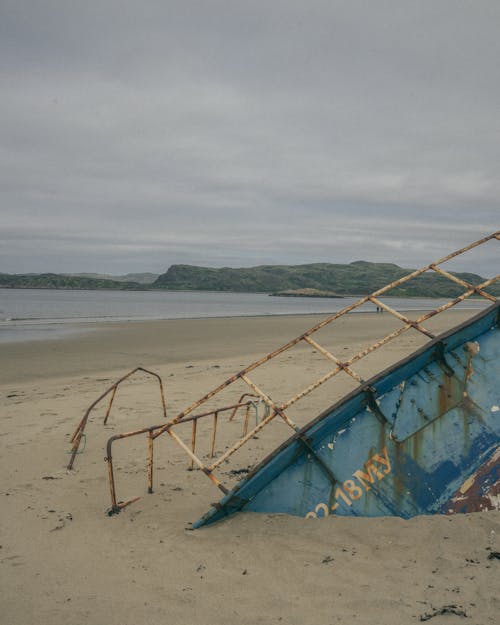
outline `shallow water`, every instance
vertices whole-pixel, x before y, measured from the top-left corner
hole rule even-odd
[[[60,337],[84,330],[84,324],[121,321],[246,316],[309,314],[313,313],[326,314],[336,312],[356,301],[357,297],[334,298],[274,297],[260,293],[240,293],[164,291],[47,290],[36,289],[0,289],[0,343],[33,340]],[[424,298],[385,298],[388,304],[400,311],[423,310],[434,308],[447,300]],[[460,306],[479,309],[487,305],[483,300],[468,300]],[[355,310],[364,312],[375,311],[375,306],[369,303]]]

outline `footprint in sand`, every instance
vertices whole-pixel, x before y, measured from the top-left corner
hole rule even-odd
[[[4,561],[8,561],[11,565],[12,566],[21,566],[25,564],[23,561],[17,561],[22,557],[18,555],[11,555],[13,556],[9,556],[2,559],[2,563]]]

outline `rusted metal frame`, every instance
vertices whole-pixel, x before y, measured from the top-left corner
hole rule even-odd
[[[189,415],[178,422],[169,426],[178,425],[196,420],[207,417],[212,416],[216,412],[224,412],[238,408],[253,404],[252,400],[247,402],[239,403],[224,407],[216,408],[212,410],[199,414],[193,415]],[[156,433],[155,437],[161,434],[160,433]]]
[[[166,419],[167,417],[166,402],[165,403],[164,390],[162,380],[160,376],[156,373],[150,370],[146,369],[142,367],[137,367],[117,381],[113,386],[114,387],[106,415],[102,424],[106,425],[118,386],[124,381],[136,372],[141,371],[156,378],[158,381],[160,389],[160,396],[162,404],[163,417]]]
[[[282,404],[281,404],[280,408],[284,410],[304,397],[316,389],[331,378],[333,377],[343,370],[341,367],[336,367],[338,368],[332,370],[311,384],[305,389],[300,392],[296,395]]]
[[[194,455],[196,443],[197,427],[197,421],[202,418],[208,417],[219,413],[231,410],[236,410],[241,407],[246,406],[248,411],[253,402],[249,401],[220,408],[196,415],[190,415],[177,423],[176,425],[178,425],[189,422],[193,423],[191,442],[191,448]],[[161,430],[153,434],[153,439],[154,439],[161,435],[165,431],[162,425],[155,429]],[[192,470],[194,466],[192,458],[187,469]],[[245,417],[245,418],[247,422],[247,417]]]
[[[360,360],[370,353],[381,347],[389,342],[393,339],[396,338],[412,327],[411,325],[405,324],[382,339],[354,355],[344,363],[350,367],[351,364]]]
[[[269,423],[273,419],[278,415],[277,411],[273,410],[268,416],[259,423],[249,432],[245,436],[240,439],[229,449],[213,463],[207,469],[211,471],[214,469],[225,461],[249,440]]]
[[[163,426],[159,425],[153,426],[112,436],[107,442],[107,454],[105,459],[107,463],[110,487],[111,500],[112,504],[111,509],[111,514],[119,512],[124,507],[140,499],[140,497],[136,497],[125,502],[117,502],[112,453],[112,445],[115,441],[146,433],[148,434],[149,457],[148,466],[148,492],[152,492],[153,451],[154,432],[159,429],[163,430]],[[166,431],[174,440],[209,478],[223,493],[227,494],[228,490],[212,472],[212,470],[206,467],[196,455],[189,449],[178,435],[170,430]]]
[[[218,408],[211,410],[201,414],[193,415],[189,415],[181,420],[174,424],[169,424],[167,429],[176,425],[180,425],[185,423],[197,421],[202,418],[208,417],[214,415],[215,412],[224,412],[232,409],[236,406],[237,408],[251,405],[254,403],[250,401],[241,404],[231,405],[226,407]],[[165,425],[160,425],[155,427],[155,430],[159,430],[154,433],[154,438],[158,437],[166,431]]]
[[[466,246],[436,261],[418,269],[379,289],[371,294],[372,297],[377,297],[408,281],[426,272],[434,266],[440,265],[450,260],[455,257],[464,253],[494,238],[498,238],[498,232],[496,232]]]
[[[251,364],[226,380],[180,413],[173,419],[163,426],[163,432],[183,419],[195,409],[232,384],[240,379],[242,375],[246,374],[292,347],[298,343],[306,336],[308,336],[322,328],[338,318],[367,302],[369,298],[366,296],[364,297],[324,320],[297,337],[296,337],[284,345]]]
[[[315,341],[309,337],[304,337],[303,341],[305,341],[321,353],[327,358],[331,360],[337,364],[342,370],[353,378],[362,385],[365,381],[360,377],[358,373],[351,369],[347,364],[336,357],[330,352],[325,348]]]
[[[187,421],[186,417],[192,413],[197,408],[217,394],[239,379],[239,374],[235,374],[198,400],[192,403],[189,407],[182,411],[175,417],[163,426],[162,430],[156,434],[157,436],[168,430],[171,427],[182,421]],[[212,414],[213,411],[208,413],[208,414]]]
[[[349,366],[355,362],[363,358],[370,353],[381,347],[413,327],[410,323],[406,323],[379,341],[364,349],[359,352],[346,361],[345,364]],[[422,315],[415,320],[418,324],[454,306],[464,300],[475,292],[473,288],[434,310]],[[491,283],[490,279],[487,283]]]
[[[500,274],[499,274],[491,278],[484,282],[479,285],[478,284],[478,288],[483,289],[488,286],[500,280]],[[498,298],[495,298],[495,301],[498,301]]]
[[[228,490],[213,473],[212,467],[208,467],[203,464],[196,455],[192,453],[188,446],[183,442],[177,434],[170,429],[168,429],[167,432],[188,455],[194,462],[209,478],[225,495],[229,492]]]
[[[113,441],[145,433],[148,432],[149,461],[148,459],[148,492],[152,494],[153,480],[153,444],[155,436],[153,431],[164,428],[161,426],[153,426],[151,427],[114,436],[108,440],[106,461],[108,462],[108,469],[110,476],[110,485],[112,501],[112,509],[119,508],[119,509],[140,498],[135,498],[126,502],[125,504],[118,504],[116,501],[116,491],[113,470],[111,448]],[[182,449],[186,452],[193,462],[197,464],[198,466],[221,491],[227,494],[228,490],[212,472],[212,470],[206,467],[193,452],[192,453],[189,449],[178,435],[170,430],[166,431]],[[193,424],[197,424],[197,419],[193,419]],[[212,450],[215,441],[213,437],[212,442]]]
[[[344,362],[348,366],[362,359],[370,353],[383,346],[395,338],[396,338],[414,326],[406,323],[388,335],[387,335],[381,340],[362,350]],[[417,318],[415,322],[420,323],[454,306],[464,300],[469,296],[475,292],[472,288],[468,291],[434,310],[424,314]],[[490,279],[487,283],[491,283]]]
[[[403,333],[412,327],[413,327],[410,323],[405,323],[405,325],[385,337],[371,346],[363,350],[346,361],[345,364],[349,366],[390,341]],[[450,301],[434,310],[424,314],[417,318],[416,321],[418,324],[454,306],[464,300],[475,292],[475,288],[471,287],[468,291]],[[482,289],[499,280],[500,276],[496,276],[478,285],[478,288]],[[487,240],[493,237],[487,237]],[[380,289],[379,291],[375,293],[380,293]],[[494,301],[497,301],[496,297]]]
[[[298,431],[298,427],[285,413],[283,408],[277,405],[254,383],[245,375],[243,373],[240,378],[251,387],[257,394],[261,396],[264,402],[284,420],[287,425],[295,431]]]
[[[231,410],[234,412],[241,407],[247,406],[247,413],[253,402],[249,401],[247,402],[240,403],[233,405],[219,408],[196,415],[190,415],[178,422],[176,425],[178,425],[189,422],[193,423],[192,431],[191,446],[192,451],[194,455],[196,443],[197,427],[197,421],[202,418],[208,417],[219,413]],[[153,436],[153,440],[165,432],[164,431],[164,430],[156,432]],[[191,459],[188,469],[193,470],[193,460]],[[247,414],[245,417],[247,423]]]
[[[435,335],[416,322],[403,315],[389,306],[383,302],[374,297],[370,296],[370,300],[376,305],[384,309],[391,314],[397,318],[401,321],[417,330],[431,339],[435,338]]]
[[[237,404],[241,404],[243,399],[246,397],[254,397],[254,398],[258,397],[257,395],[250,393],[243,393],[239,399]],[[235,416],[238,409],[238,406],[236,406],[233,411],[229,418],[229,421],[232,421]]]
[[[463,301],[472,295],[476,292],[476,287],[471,286],[468,290],[460,295],[439,307],[430,312],[426,313],[415,320],[419,323],[428,319],[446,310],[451,308],[457,304]],[[483,282],[477,288],[482,289],[490,285],[499,280],[500,280],[500,275]],[[493,298],[494,303],[499,300],[497,298]]]
[[[468,290],[472,289],[475,292],[479,295],[493,302],[498,301],[495,297],[483,291],[480,286],[476,286],[465,281],[457,277],[437,266],[433,264],[431,267],[432,270],[446,278],[464,287]]]
[[[386,292],[399,285],[431,269],[431,265],[435,266],[443,263],[493,238],[499,239],[498,232],[496,232],[456,251],[399,279],[372,293],[371,296],[366,296],[335,314],[327,318],[314,326],[300,336],[290,341],[286,344],[248,366],[239,373],[233,376],[192,404],[186,409],[180,413],[170,422],[164,426],[164,430],[182,419],[197,407],[234,382],[243,374],[247,373],[295,345],[305,337],[310,335],[342,316],[360,306],[368,301],[374,301],[375,297]],[[380,302],[378,305],[382,305],[382,307],[393,314],[396,312]],[[407,320],[408,327],[413,326],[411,321]],[[434,338],[433,335],[429,338]]]
[[[454,252],[453,252],[431,264],[440,265],[447,261],[472,249],[494,238],[499,239],[500,231],[497,231],[493,233],[464,247]]]
[[[110,489],[111,501],[112,505],[109,514],[113,514],[117,513],[123,508],[140,499],[142,497],[136,497],[124,502],[117,502],[112,453],[112,444],[117,440],[147,433],[148,435],[149,456],[148,465],[148,492],[152,492],[152,482],[153,456],[152,443],[153,439],[152,434],[154,430],[163,426],[157,425],[137,430],[115,435],[108,439],[106,447],[106,455],[105,460],[107,464]]]
[[[137,372],[141,371],[157,378],[160,388],[160,393],[162,404],[164,418],[167,418],[166,405],[164,395],[163,383],[160,376],[156,373],[142,367],[137,367],[118,380],[103,393],[90,405],[77,427],[70,440],[73,445],[70,460],[67,466],[68,470],[72,469],[81,441],[82,436],[90,415],[94,408],[110,393],[112,394],[104,420],[104,424],[106,424],[117,389],[120,384]]]
[[[468,298],[470,296],[475,292],[472,288],[437,308],[422,315],[416,319],[417,323],[427,320],[449,309]]]
[[[426,272],[430,269],[430,265],[426,265],[402,277],[379,289],[370,294],[367,299],[371,299],[373,297],[377,297],[416,277]]]

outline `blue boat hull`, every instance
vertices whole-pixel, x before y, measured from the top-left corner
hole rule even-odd
[[[383,372],[317,417],[271,454],[204,516],[193,525],[199,527],[223,518],[240,510],[291,514],[304,517],[397,515],[406,518],[421,514],[461,512],[497,507],[500,495],[500,349],[499,304],[495,304],[468,322],[439,337],[417,352]]]

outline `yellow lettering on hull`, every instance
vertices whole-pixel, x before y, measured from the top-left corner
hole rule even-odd
[[[354,501],[358,500],[370,490],[372,485],[381,480],[391,472],[392,468],[386,446],[380,452],[374,455],[365,463],[362,468],[355,471],[350,479],[345,480],[340,487],[336,488],[334,494],[334,501],[329,507],[325,502],[318,503],[313,511],[309,511],[305,516],[307,518],[323,518],[335,512],[342,503],[350,507]]]

